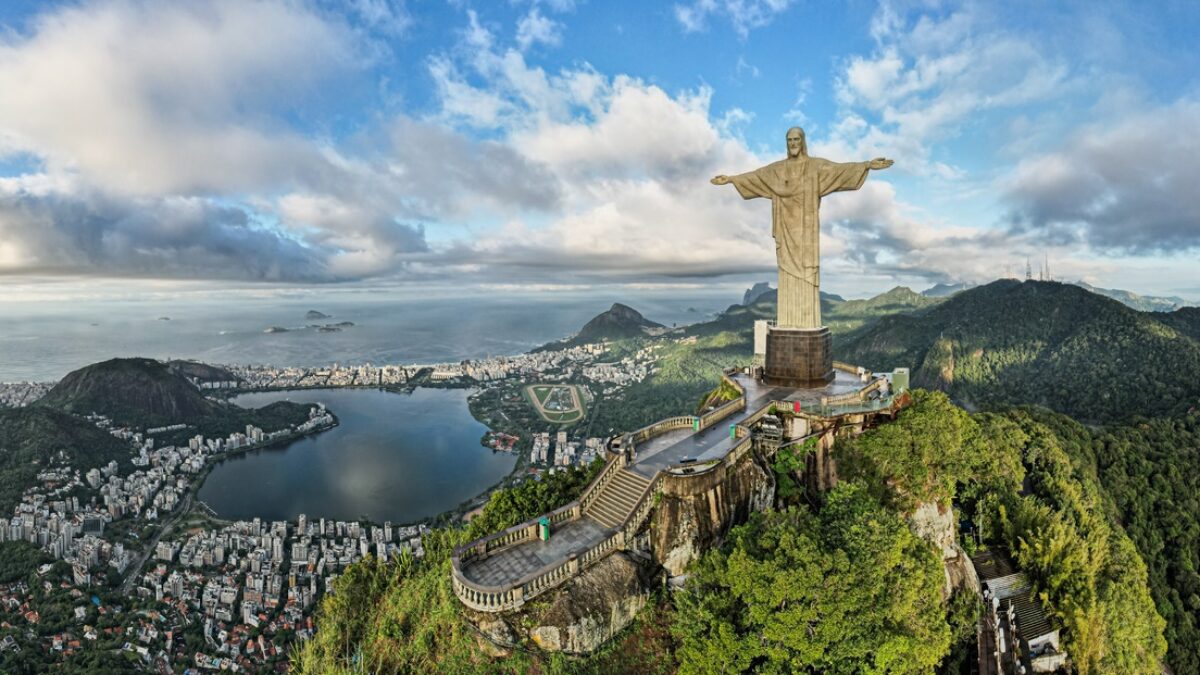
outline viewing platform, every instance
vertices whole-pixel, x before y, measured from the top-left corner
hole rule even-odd
[[[739,396],[699,415],[672,417],[619,437],[610,445],[608,462],[579,499],[545,515],[457,548],[452,557],[452,580],[456,594],[465,605],[478,611],[493,612],[517,609],[527,600],[563,583],[610,554],[630,547],[653,507],[655,494],[664,476],[684,478],[704,474],[722,463],[733,463],[752,450],[752,426],[772,411],[821,421],[861,413],[895,412],[901,404],[885,378],[844,364],[835,364],[835,379],[823,387],[799,389],[763,385],[753,374],[730,370],[721,377],[738,392]]]
[[[824,387],[812,389],[800,389],[767,386],[741,372],[729,376],[744,392],[744,407],[724,418],[721,427],[711,425],[697,431],[689,427],[667,431],[637,446],[633,469],[644,476],[651,477],[658,472],[688,459],[698,462],[721,459],[730,453],[739,440],[731,436],[728,426],[752,422],[763,416],[773,403],[783,403],[780,407],[796,412],[795,402],[801,404],[798,411],[821,416],[827,413],[844,414],[861,410],[879,410],[869,405],[842,405],[840,410],[828,401],[855,395],[865,387],[859,376],[835,368],[835,380]]]

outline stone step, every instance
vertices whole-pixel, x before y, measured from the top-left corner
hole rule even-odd
[[[613,477],[601,490],[587,510],[589,515],[607,527],[614,528],[619,527],[634,509],[651,481],[631,471],[622,469],[616,472]]]
[[[615,513],[623,515],[632,509],[633,503],[628,498],[624,498],[609,492],[605,492],[596,500],[595,504],[604,506]]]
[[[619,472],[609,484],[627,488],[639,494],[643,492],[649,486],[649,481],[641,481],[637,480],[625,472]]]
[[[641,496],[645,488],[639,490],[631,486],[617,485],[610,485],[606,487],[603,497],[610,497],[623,503],[627,502],[632,506]]]
[[[643,489],[650,483],[650,479],[643,476],[627,468],[619,470],[613,478],[619,478],[623,480],[628,481],[641,485]]]
[[[594,501],[589,510],[606,514],[609,518],[618,522],[623,522],[625,518],[632,510],[633,506],[632,504],[614,499],[612,495],[607,493],[601,495]]]
[[[648,484],[639,484],[629,481],[615,479],[605,487],[615,491],[627,493],[639,496],[646,490]]]
[[[616,513],[609,507],[597,503],[588,509],[587,515],[596,520],[608,528],[615,529],[624,521],[623,517]]]

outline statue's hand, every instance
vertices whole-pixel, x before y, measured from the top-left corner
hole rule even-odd
[[[724,185],[729,183],[730,181],[729,177],[725,175],[719,175],[713,178],[712,178],[710,182],[715,185]]]
[[[874,170],[880,170],[888,168],[894,164],[893,160],[882,158],[876,158],[869,161],[869,169]]]

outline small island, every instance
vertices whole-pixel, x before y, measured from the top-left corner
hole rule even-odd
[[[290,329],[283,327],[276,326],[272,326],[264,330],[263,332],[268,334],[289,332]]]
[[[331,318],[331,316],[316,310],[310,310],[306,313],[305,318],[307,320],[317,320]]]

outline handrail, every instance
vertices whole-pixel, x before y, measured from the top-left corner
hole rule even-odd
[[[536,517],[505,529],[501,531],[456,547],[451,558],[469,560],[481,553],[489,554],[510,546],[537,537],[534,529],[543,517],[549,517],[552,522],[561,522],[574,518],[561,518],[562,514],[573,511],[579,507],[579,501],[575,500],[546,514],[542,514]],[[520,537],[509,537],[518,534],[524,534]]]
[[[582,508],[586,508],[596,496],[600,487],[605,484],[615,475],[615,471],[626,465],[628,460],[626,454],[623,452],[618,455],[607,462],[605,466],[592,482],[587,486],[578,500]]]
[[[624,534],[626,539],[631,538],[633,534],[630,530],[635,529],[649,512],[652,500],[651,496],[660,486],[662,471],[661,469],[653,477],[643,492],[639,497],[634,507],[617,532]]]
[[[835,360],[832,363],[832,367],[835,369],[852,374],[857,375],[859,374],[859,367],[854,365]],[[870,372],[865,369],[863,370],[866,372]]]

